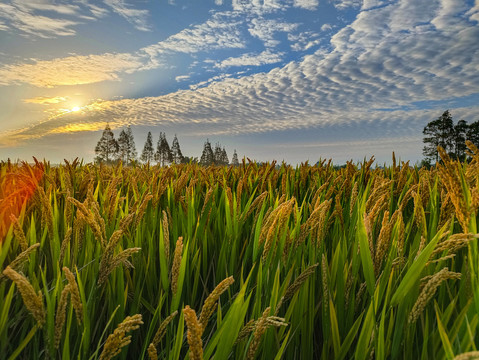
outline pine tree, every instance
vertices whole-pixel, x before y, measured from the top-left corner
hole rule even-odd
[[[232,158],[231,163],[232,166],[239,166],[239,163],[237,153],[235,148]]]
[[[152,136],[151,132],[148,132],[147,139],[144,146],[141,157],[141,160],[146,163],[151,163],[154,157],[154,152],[153,145]]]
[[[466,154],[466,147],[465,143],[467,135],[468,127],[468,123],[464,120],[459,120],[457,124],[454,127],[454,158],[458,159],[462,162],[465,158]]]
[[[427,160],[431,161],[435,160],[437,163],[439,160],[439,155],[437,149],[439,145],[447,152],[451,152],[454,147],[454,126],[452,118],[448,110],[446,110],[439,118],[427,124],[423,131],[424,136],[423,141],[425,145],[423,149],[423,155],[425,155]]]
[[[474,144],[478,147],[479,147],[479,120],[477,120],[469,125],[466,134],[467,140],[471,141]]]
[[[118,142],[115,140],[114,135],[110,128],[108,122],[100,139],[95,148],[95,152],[97,156],[96,159],[99,162],[103,162],[109,163],[114,160],[117,155],[119,149]]]
[[[157,149],[155,155],[155,159],[161,166],[165,166],[167,163],[171,163],[173,160],[172,153],[166,138],[166,134],[161,132],[160,135],[159,139],[157,143]]]
[[[226,166],[230,165],[229,164],[229,161],[228,156],[226,152],[225,147],[223,147],[221,154],[221,165]]]
[[[204,145],[204,147],[201,158],[200,159],[200,164],[204,166],[208,166],[213,164],[214,162],[214,155],[213,151],[211,147],[211,144],[208,139],[207,140]]]
[[[128,141],[129,141],[127,133],[123,130],[120,133],[118,140],[119,150],[119,154],[118,152],[119,159],[124,163],[122,164],[127,164],[128,160],[127,158],[128,148]]]
[[[173,159],[173,161],[177,164],[178,164],[182,163],[184,158],[181,151],[179,143],[177,137],[176,133],[175,135],[172,144],[171,151]]]
[[[214,164],[218,165],[222,165],[222,152],[221,145],[217,142],[215,146],[214,155]]]
[[[122,160],[124,164],[129,164],[137,157],[136,149],[132,132],[130,126],[128,126],[126,131],[124,130],[121,131],[118,142],[119,146],[119,156],[121,160]]]

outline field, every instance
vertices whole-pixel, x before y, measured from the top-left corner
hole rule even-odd
[[[441,152],[442,163],[431,169],[409,167],[409,163],[396,163],[386,168],[372,168],[373,160],[339,169],[324,161],[314,166],[306,164],[297,167],[247,162],[238,167],[203,167],[192,165],[122,167],[82,164],[77,161],[54,167],[45,162],[33,165],[1,163],[0,174],[0,358],[11,359],[157,359],[474,359],[479,355],[479,261],[476,212],[479,205],[479,151],[470,143],[473,159],[468,165],[454,162]]]

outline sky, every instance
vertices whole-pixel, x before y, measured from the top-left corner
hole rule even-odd
[[[84,0],[1,0],[0,10],[0,160],[32,160],[32,156],[56,163],[78,157],[88,162],[95,158],[94,148],[108,122],[116,137],[128,124],[132,128],[138,153],[143,149],[148,131],[152,131],[154,143],[163,131],[170,143],[176,133],[184,155],[200,157],[205,140],[225,147],[230,159],[235,149],[240,159],[244,156],[261,161],[277,160],[293,164],[331,158],[336,165],[348,160],[359,161],[374,155],[378,163],[391,162],[393,150],[399,159],[413,163],[422,160],[422,131],[425,125],[449,109],[455,121],[463,119],[471,123],[479,119],[479,0]]]

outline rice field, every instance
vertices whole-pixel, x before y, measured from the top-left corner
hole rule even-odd
[[[360,359],[474,359],[479,357],[479,258],[477,240],[477,210],[479,206],[479,150],[469,142],[472,160],[468,165],[452,161],[441,151],[442,163],[431,169],[418,169],[393,159],[393,166],[373,169],[373,160],[336,169],[326,160],[312,167],[306,163],[296,167],[248,162],[236,167],[202,167],[195,165],[116,167],[67,162],[54,167],[45,162],[0,165],[0,359]]]

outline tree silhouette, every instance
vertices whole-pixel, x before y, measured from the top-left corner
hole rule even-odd
[[[470,124],[468,127],[466,134],[467,139],[471,141],[474,144],[479,147],[479,120]]]
[[[213,151],[211,147],[211,144],[207,138],[207,141],[205,142],[201,158],[200,159],[200,164],[204,166],[208,166],[214,163],[214,156]]]
[[[168,144],[165,133],[161,132],[160,131],[160,136],[158,141],[157,144],[157,149],[155,153],[155,159],[161,166],[165,166],[167,163],[171,163],[173,160],[172,153]]]
[[[467,133],[469,126],[465,120],[459,120],[457,124],[454,127],[454,150],[453,157],[462,161],[466,158],[466,147],[465,142],[467,137]]]
[[[239,166],[239,163],[237,153],[235,148],[231,161],[231,165],[234,166]]]
[[[133,136],[130,126],[128,126],[126,130],[122,130],[119,136],[118,145],[119,143],[119,155],[124,164],[130,164],[136,158],[137,154]]]
[[[446,110],[439,118],[427,124],[423,131],[424,136],[423,141],[425,145],[423,149],[423,154],[428,161],[439,161],[439,155],[437,149],[440,145],[446,152],[450,152],[454,150],[454,126],[452,118],[448,110]]]
[[[148,132],[147,139],[144,146],[141,157],[141,160],[146,163],[151,163],[154,158],[154,152],[153,145],[152,136],[151,132]]]
[[[181,151],[179,143],[177,137],[176,133],[175,135],[172,144],[171,151],[173,159],[173,161],[177,164],[179,164],[183,162],[184,158]]]
[[[108,123],[107,124],[100,139],[95,148],[96,157],[96,161],[100,162],[104,162],[108,163],[115,159],[117,155],[119,148],[118,142],[115,140],[114,135]]]

